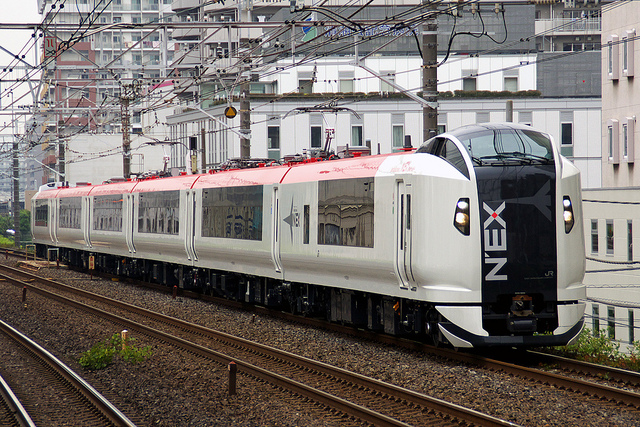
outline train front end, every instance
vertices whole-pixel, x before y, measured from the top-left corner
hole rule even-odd
[[[463,147],[472,164],[478,193],[478,206],[471,210],[470,221],[477,223],[470,229],[479,234],[481,250],[481,275],[478,279],[481,289],[481,310],[473,310],[485,336],[469,332],[452,322],[445,321],[438,324],[442,333],[455,347],[565,345],[576,339],[583,326],[585,288],[582,282],[585,270],[580,178],[577,168],[560,155],[549,136],[526,126],[510,124],[489,125],[485,124],[460,128],[447,136],[459,146]]]

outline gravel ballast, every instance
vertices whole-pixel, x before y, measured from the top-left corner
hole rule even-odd
[[[573,393],[502,374],[445,360],[408,350],[360,340],[268,317],[222,307],[212,303],[179,297],[174,300],[170,295],[120,282],[94,278],[64,269],[41,269],[40,274],[69,284],[165,314],[328,363],[480,411],[524,426],[611,425],[640,425],[640,414],[631,408],[624,409]],[[0,318],[30,336],[75,370],[141,426],[309,426],[344,425],[348,422],[318,406],[303,403],[286,393],[242,375],[238,375],[238,395],[227,396],[228,368],[145,337],[137,337],[136,347],[153,346],[153,357],[136,365],[118,361],[102,370],[86,371],[78,363],[80,354],[119,331],[118,326],[30,293],[24,306],[20,288],[0,282]]]

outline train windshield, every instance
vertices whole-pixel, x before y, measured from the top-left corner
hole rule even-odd
[[[507,128],[509,129],[500,128],[496,129],[484,129],[476,132],[464,133],[457,136],[468,151],[475,164],[481,165],[485,163],[505,162],[548,163],[553,162],[553,154],[551,142],[547,136],[539,132],[532,130]]]

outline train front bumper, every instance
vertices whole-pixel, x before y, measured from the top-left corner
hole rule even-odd
[[[461,307],[437,306],[436,309],[447,319],[438,323],[439,330],[455,348],[466,348],[500,346],[525,347],[567,345],[576,341],[584,325],[584,303],[572,303],[574,304],[558,305],[558,311],[559,327],[551,334],[517,334],[492,336],[482,329],[482,313],[480,307]]]

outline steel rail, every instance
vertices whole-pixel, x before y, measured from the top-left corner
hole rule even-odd
[[[471,409],[374,379],[333,366],[277,349],[167,316],[97,294],[68,286],[50,279],[44,279],[31,273],[0,265],[0,268],[12,270],[16,273],[48,284],[55,287],[72,291],[77,294],[123,309],[184,329],[189,329],[214,339],[227,341],[254,351],[271,354],[287,362],[323,373],[360,386],[447,414],[457,419],[481,426],[515,426],[517,425]],[[392,418],[282,376],[265,370],[250,363],[233,359],[239,368],[251,375],[305,396],[346,413],[352,414],[363,420],[379,425],[397,426],[406,424]],[[175,336],[87,305],[37,287],[29,283],[19,281],[7,275],[8,280],[18,282],[20,286],[25,286],[40,294],[83,310],[91,312],[126,327],[174,344],[205,357],[211,358],[223,364],[231,362],[228,355],[190,342]]]
[[[61,377],[82,395],[111,422],[116,426],[123,427],[135,427],[135,424],[131,421],[112,404],[88,383],[58,359],[45,349],[10,325],[0,320],[0,329],[6,334],[35,355],[53,369]]]
[[[439,348],[412,340],[362,330],[332,323],[317,319],[306,318],[282,312],[275,313],[267,308],[254,306],[241,302],[226,300],[222,298],[211,298],[211,300],[230,306],[268,315],[274,315],[289,320],[352,335],[431,354],[449,359],[482,367],[492,370],[505,372],[517,376],[534,380],[546,384],[601,398],[609,399],[640,408],[640,394],[633,392],[609,386],[572,378],[494,359],[471,353],[457,351],[445,348]],[[624,377],[623,370],[602,366],[598,370],[602,376],[617,377]],[[184,295],[194,295],[202,299],[202,295],[191,292],[185,291]],[[631,377],[637,376],[631,373]]]
[[[18,398],[15,395],[2,376],[0,376],[0,395],[11,411],[20,427],[36,427],[36,426]]]
[[[526,353],[537,359],[543,360],[547,363],[555,365],[563,369],[600,377],[635,385],[640,385],[640,372],[627,370],[614,367],[600,365],[593,363],[568,358],[556,355],[529,350]]]

